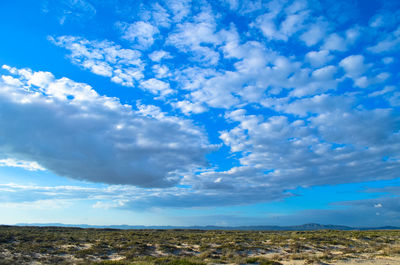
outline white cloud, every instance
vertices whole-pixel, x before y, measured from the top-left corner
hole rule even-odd
[[[203,11],[194,17],[194,22],[188,22],[177,25],[177,29],[169,35],[165,43],[174,46],[183,52],[188,53],[192,56],[190,57],[198,63],[202,62],[206,64],[213,65],[217,64],[219,60],[219,53],[213,49],[205,45],[209,44],[214,45],[218,44],[222,41],[216,32],[216,23],[213,14],[209,11]]]
[[[288,15],[286,19],[281,23],[280,30],[285,36],[291,36],[295,33],[297,32],[304,27],[303,22],[308,15],[308,12],[304,11],[297,14],[294,14]]]
[[[368,111],[369,110],[349,111],[353,102],[334,97],[324,96],[292,103],[286,108],[290,112],[296,111],[304,116],[309,110],[313,115],[305,119],[290,120],[284,115],[266,118],[259,116],[232,112],[228,116],[240,124],[232,129],[221,132],[221,138],[232,151],[241,153],[240,166],[258,171],[259,178],[264,180],[264,184],[283,186],[287,188],[301,186],[333,184],[392,178],[397,177],[394,168],[400,169],[398,162],[392,161],[383,161],[383,156],[392,156],[396,158],[399,154],[399,137],[396,124],[399,120],[392,110],[388,109]],[[257,181],[257,177],[248,177],[250,181]],[[336,102],[330,106],[326,100]],[[265,174],[261,173],[268,170],[272,172]],[[297,104],[297,108],[293,108],[292,104]],[[252,176],[258,175],[253,172]]]
[[[118,23],[117,25],[120,29],[122,33],[122,38],[127,40],[131,42],[133,46],[137,48],[146,49],[150,47],[154,42],[154,35],[158,34],[159,30],[155,27],[149,23],[144,21],[138,21],[131,24],[123,23]]]
[[[107,210],[111,208],[119,208],[124,206],[130,200],[126,200],[116,199],[117,200],[107,201],[108,202],[101,201],[97,201],[92,207],[94,208],[98,208]]]
[[[187,115],[193,113],[195,113],[196,114],[205,112],[208,109],[205,107],[200,103],[193,103],[187,100],[182,100],[184,101],[179,101],[175,103],[173,103],[173,106],[180,109],[183,113]]]
[[[396,90],[396,87],[394,86],[385,86],[383,89],[376,91],[368,95],[371,97],[374,97],[384,95],[391,92]]]
[[[388,99],[388,100],[393,107],[400,107],[400,92],[396,92],[392,94]]]
[[[227,5],[228,5],[230,10],[237,10],[239,6],[239,1],[237,0],[222,0],[223,3]]]
[[[365,76],[361,76],[363,77],[355,78],[354,81],[355,86],[362,88],[365,88],[369,86],[370,84],[370,80]]]
[[[62,200],[54,198],[50,200],[39,200],[28,202],[27,201],[23,202],[0,202],[0,207],[3,208],[18,209],[29,210],[36,209],[34,210],[57,209],[66,209],[72,206],[74,204],[70,201]]]
[[[376,29],[382,31],[380,32],[385,31],[393,27],[397,27],[398,26],[399,18],[400,11],[398,9],[395,5],[391,6],[392,3],[387,3],[386,7],[381,9],[382,10],[378,10],[377,14],[372,17],[369,21],[369,26]]]
[[[263,9],[265,4],[260,0],[240,0],[242,1],[236,0],[219,0],[226,6],[231,10],[242,16],[248,15],[252,15],[254,13]]]
[[[312,72],[312,77],[317,80],[322,81],[328,81],[333,79],[333,75],[337,72],[337,68],[335,66],[331,65],[321,68],[316,70]]]
[[[391,77],[391,73],[385,72],[378,73],[374,76],[368,75],[368,71],[373,65],[372,63],[368,64],[364,64],[364,56],[360,55],[351,55],[341,60],[339,64],[346,72],[346,76],[353,79],[355,86],[365,88],[371,85],[376,84],[382,83],[386,81]]]
[[[394,58],[392,57],[386,57],[382,59],[382,60],[384,64],[390,64],[394,62]]]
[[[189,68],[184,71],[176,71],[174,81],[184,85],[180,87],[192,91],[185,98],[193,103],[202,103],[215,108],[223,108],[228,109],[241,104],[256,103],[260,104],[264,106],[269,106],[268,100],[268,96],[280,94],[282,92],[287,93],[291,96],[298,97],[320,93],[336,88],[338,81],[335,76],[336,72],[336,67],[332,65],[313,70],[306,67],[302,67],[302,63],[292,58],[284,57],[278,53],[266,48],[260,43],[253,41],[242,44],[238,43],[234,44],[237,52],[232,53],[223,46],[224,52],[230,58],[232,57],[236,59],[232,69],[228,70],[210,71],[206,71],[196,68]],[[310,53],[309,58],[313,61],[314,65],[318,65],[331,59],[327,51],[323,52]],[[235,42],[235,34],[225,34],[230,38],[228,43]]]
[[[33,161],[45,168],[59,175],[83,180],[116,184],[128,184],[146,187],[160,187],[174,185],[184,175],[205,164],[204,156],[211,148],[203,131],[195,126],[188,120],[166,115],[161,112],[152,116],[146,115],[140,110],[134,110],[130,105],[122,105],[118,99],[99,95],[89,85],[78,83],[66,78],[56,79],[52,74],[45,72],[34,72],[28,69],[3,68],[10,70],[14,77],[23,83],[22,87],[0,82],[0,112],[4,114],[0,116],[0,140],[0,156],[23,161]],[[47,76],[40,87],[31,86],[34,75]]]
[[[69,56],[72,62],[98,75],[109,77],[114,82],[126,86],[132,87],[136,81],[143,78],[144,65],[141,59],[141,53],[138,51],[130,49],[123,49],[121,46],[107,40],[99,41],[90,41],[83,38],[70,36],[62,36],[57,38],[49,37],[49,40],[58,46],[65,48],[71,52]]]
[[[169,52],[167,52],[163,50],[156,50],[158,51],[154,51],[148,55],[150,56],[149,57],[152,61],[159,62],[163,59],[168,59],[172,58],[172,57]]]
[[[10,183],[8,184],[0,184],[1,197],[5,203],[0,206],[7,207],[23,207],[36,206],[40,208],[53,200],[59,203],[60,207],[67,206],[72,206],[77,202],[85,200],[92,203],[92,207],[107,209],[114,208],[134,210],[148,210],[152,208],[158,209],[168,207],[191,207],[195,206],[208,207],[211,205],[217,206],[233,204],[243,204],[245,197],[247,201],[256,202],[263,198],[271,200],[283,197],[275,189],[272,193],[272,187],[268,189],[271,193],[266,197],[264,193],[268,187],[248,187],[244,194],[239,195],[236,193],[240,188],[236,191],[219,189],[214,191],[211,186],[204,185],[197,190],[176,187],[150,188],[145,189],[131,186],[119,185],[112,185],[105,187],[57,186],[49,186],[27,185],[23,186]],[[202,178],[210,179],[213,177],[208,174],[203,174]],[[224,181],[221,177],[221,187],[225,185]],[[226,175],[231,174],[227,172]]]
[[[328,53],[330,52],[326,50],[323,50],[319,51],[311,51],[306,54],[305,59],[308,62],[314,67],[318,67],[322,66],[328,62],[333,59],[333,56]]]
[[[167,28],[170,27],[171,23],[170,16],[165,8],[163,7],[158,3],[157,3],[152,6],[152,10],[151,14],[152,16],[152,20],[155,26],[163,27]]]
[[[399,157],[398,150],[398,119],[392,109],[372,110],[353,110],[354,98],[338,97],[324,95],[313,97],[309,99],[299,99],[279,109],[280,113],[291,113],[310,118],[296,120],[289,122],[286,116],[277,116],[265,119],[260,115],[245,115],[245,111],[233,111],[227,116],[234,121],[239,121],[239,125],[230,130],[221,133],[221,138],[227,146],[231,148],[232,152],[240,152],[243,157],[240,160],[242,167],[248,167],[259,170],[259,175],[263,171],[270,170],[274,171],[264,176],[268,183],[286,186],[295,185],[310,185],[329,184],[362,181],[397,177],[392,168],[400,165],[394,161],[382,161],[383,156]],[[379,168],[375,175],[370,173]],[[364,169],[367,164],[369,169]]]
[[[232,24],[229,30],[222,30],[218,33],[221,38],[223,42],[222,46],[220,48],[223,52],[224,58],[227,59],[234,58],[238,59],[242,59],[246,52],[247,52],[240,43],[240,37],[236,28]]]
[[[325,113],[311,119],[314,125],[317,126],[319,131],[326,140],[331,142],[347,144],[351,144],[359,146],[366,146],[373,149],[375,148],[383,150],[386,150],[388,156],[394,151],[390,145],[393,144],[399,136],[396,132],[396,123],[398,122],[398,118],[394,116],[393,110],[389,109],[376,109],[374,110],[347,110]],[[331,129],[336,126],[335,130]]]
[[[179,22],[181,21],[190,14],[191,10],[191,0],[167,0],[166,3],[170,10],[172,11],[173,15],[173,19],[175,22]]]
[[[16,78],[14,78],[11,76],[3,76],[5,75],[1,76],[2,80],[3,83],[8,85],[15,86],[21,86],[24,84],[21,81]],[[9,68],[7,66],[3,66],[2,68],[8,70]]]
[[[169,83],[164,82],[160,80],[153,78],[146,80],[141,82],[140,85],[143,89],[147,90],[156,95],[165,96],[169,94],[174,93],[174,90],[171,89]]]
[[[367,50],[373,53],[379,53],[390,52],[397,49],[400,45],[400,27],[391,33],[386,35],[384,39],[381,40],[376,44],[367,48]]]
[[[280,32],[279,31],[276,27],[275,23],[273,20],[272,14],[265,14],[257,18],[255,26],[257,26],[262,31],[263,35],[269,39],[274,40],[272,39],[281,40],[287,40],[287,36],[286,36]]]
[[[155,74],[156,78],[165,78],[171,76],[171,74],[168,67],[164,65],[154,65],[153,64],[152,69]]]
[[[361,35],[361,29],[357,27],[353,27],[355,28],[351,28],[345,31],[346,38],[346,42],[350,45],[354,44],[358,39]]]
[[[300,36],[300,39],[308,46],[312,46],[316,44],[323,39],[324,35],[325,35],[325,31],[324,26],[326,25],[320,24],[314,24],[305,32]]]
[[[377,28],[383,26],[385,23],[385,19],[382,14],[379,14],[377,15],[372,18],[371,19],[369,23],[370,27]]]
[[[347,49],[347,47],[346,40],[342,37],[336,33],[332,33],[326,38],[323,46],[322,47],[323,49],[331,51],[346,51]]]
[[[343,67],[349,77],[354,78],[358,77],[363,74],[364,74],[366,70],[371,66],[364,63],[364,56],[360,55],[351,55],[341,60],[339,64],[342,68]]]
[[[36,162],[26,161],[17,160],[10,158],[6,158],[8,159],[0,159],[0,167],[13,167],[22,168],[29,171],[41,171],[46,170]]]
[[[289,5],[284,8],[285,4],[283,1],[270,1],[267,5],[268,12],[260,16],[250,25],[259,28],[265,37],[270,40],[279,40],[286,41],[294,34],[304,28],[304,21],[308,18],[309,12],[305,1],[294,1]],[[280,22],[278,18],[281,15],[284,19]]]

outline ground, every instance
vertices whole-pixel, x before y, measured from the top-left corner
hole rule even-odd
[[[292,264],[296,265],[305,264],[363,264],[400,264],[400,230],[360,231],[339,231],[333,230],[311,231],[247,231],[185,230],[132,230],[92,229],[49,227],[26,227],[0,226],[0,264],[136,264],[140,265],[149,264],[184,265],[199,264],[258,264],[262,265],[275,264]]]

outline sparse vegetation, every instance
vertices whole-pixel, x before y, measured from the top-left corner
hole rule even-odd
[[[337,231],[333,230],[313,231],[253,231],[181,230],[128,230],[45,227],[22,227],[0,226],[0,264],[32,264],[33,260],[37,264],[95,264],[114,265],[130,264],[143,265],[147,264],[156,265],[199,265],[217,263],[246,263],[263,265],[278,264],[288,264],[287,261],[302,261],[306,264],[331,264],[337,261],[350,260],[355,258],[368,259],[391,257],[400,257],[400,231],[396,230],[364,231]]]

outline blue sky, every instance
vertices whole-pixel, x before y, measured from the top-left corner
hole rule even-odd
[[[400,225],[400,92],[399,87],[400,3],[395,1],[306,1],[247,1],[227,0],[211,1],[51,0],[29,1],[3,1],[0,5],[0,206],[2,224],[49,222],[99,224],[166,225],[290,225],[313,222],[360,226]]]

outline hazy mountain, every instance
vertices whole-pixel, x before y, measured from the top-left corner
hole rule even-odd
[[[61,227],[94,228],[105,229],[181,229],[204,230],[232,230],[255,231],[301,231],[324,230],[328,229],[333,230],[389,230],[400,229],[400,227],[391,226],[379,227],[353,227],[338,225],[327,225],[312,223],[300,225],[290,226],[262,226],[264,225],[256,226],[154,226],[132,225],[109,225],[109,226],[81,224],[74,224],[52,223],[19,223],[15,226],[39,226],[44,227],[48,226]]]

